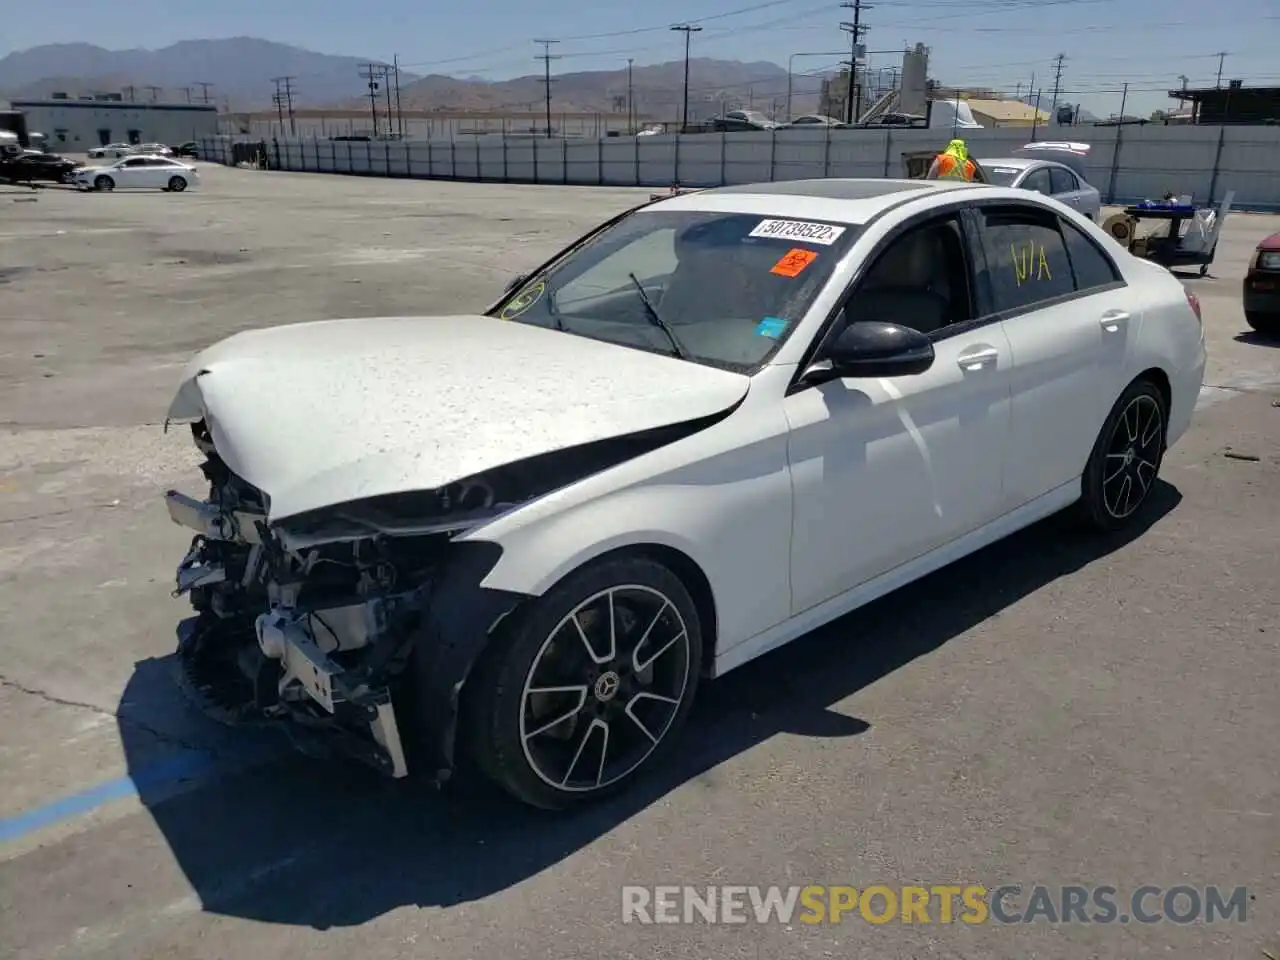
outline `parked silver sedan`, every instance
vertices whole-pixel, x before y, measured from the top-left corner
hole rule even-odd
[[[978,158],[988,182],[994,185],[1027,189],[1049,196],[1072,207],[1095,222],[1099,221],[1102,203],[1100,192],[1086,181],[1081,173],[1066,163],[1055,160],[1024,156],[1000,158]],[[1058,152],[1051,149],[1036,152],[1046,155]],[[1069,155],[1069,150],[1062,153]]]

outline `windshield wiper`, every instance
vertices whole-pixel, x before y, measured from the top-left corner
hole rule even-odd
[[[691,356],[684,348],[667,322],[663,319],[644,288],[643,284],[633,272],[628,274],[629,278],[635,286],[648,315],[654,325],[666,335],[671,344],[674,353],[679,359],[690,360]]]

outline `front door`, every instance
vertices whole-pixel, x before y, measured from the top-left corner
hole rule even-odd
[[[793,614],[811,608],[983,525],[1003,513],[1002,476],[1010,427],[1010,348],[998,318],[984,324],[976,319],[970,263],[964,229],[958,219],[947,217],[914,228],[890,241],[847,302],[844,322],[888,320],[928,332],[935,342],[935,359],[930,369],[916,376],[848,379],[796,391],[784,401],[791,432],[789,452],[794,490],[792,554]]]
[[[984,247],[994,311],[1002,316],[1013,359],[1013,420],[1010,457],[1005,479],[1006,490],[1020,505],[1080,476],[1106,415],[1123,385],[1126,351],[1141,315],[1140,307],[1106,253],[1075,227],[1041,206],[992,204],[981,209],[977,216]]]

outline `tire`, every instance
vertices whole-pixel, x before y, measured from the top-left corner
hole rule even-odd
[[[187,182],[182,176],[172,176],[168,182],[168,190],[174,192],[181,192],[185,190],[187,186]]]
[[[112,191],[115,186],[114,179],[107,175],[98,175],[94,181],[94,188],[99,191]]]
[[[1132,522],[1148,499],[1157,478],[1166,449],[1168,412],[1163,395],[1152,381],[1144,378],[1135,381],[1128,386],[1111,410],[1098,436],[1082,478],[1082,495],[1077,508],[1083,519],[1094,528],[1106,532],[1117,530]]]
[[[1280,314],[1274,313],[1264,313],[1257,311],[1245,311],[1246,322],[1254,331],[1263,336],[1280,338]]]
[[[701,627],[695,605],[681,580],[665,566],[641,556],[605,560],[572,573],[552,590],[509,618],[484,654],[464,692],[462,737],[477,769],[523,803],[549,810],[561,810],[600,800],[625,788],[639,775],[654,768],[669,751],[687,717],[696,692],[702,652]],[[610,659],[608,633],[601,633],[611,611],[618,631]]]

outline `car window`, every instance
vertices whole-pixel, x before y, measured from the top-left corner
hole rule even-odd
[[[1020,184],[1021,188],[1048,195],[1053,192],[1048,169],[1042,167],[1034,170],[1025,177]]]
[[[655,321],[654,314],[674,332],[688,360],[745,371],[765,362],[804,316],[861,230],[857,225],[745,214],[702,211],[662,211],[661,204],[631,213],[528,280],[497,305],[492,313],[505,319],[547,327],[562,327],[565,332],[657,352],[673,353],[670,340]]]
[[[983,163],[982,167],[990,184],[1000,186],[1011,186],[1021,171],[1022,168],[997,165],[993,166]]]
[[[1081,230],[1063,219],[1060,224],[1074,275],[1075,286],[1078,291],[1087,291],[1105,287],[1124,280],[1109,256]]]
[[[1053,167],[1049,169],[1052,188],[1052,194],[1056,195],[1075,191],[1079,189],[1079,185],[1075,176],[1072,172],[1062,167]]]
[[[1058,218],[1048,211],[1041,212],[1024,207],[986,208],[982,215],[982,232],[986,264],[995,310],[1002,313],[1021,312],[1047,301],[1073,293],[1075,286],[1064,240],[1058,226]]]
[[[895,323],[931,334],[947,326],[966,322],[974,317],[969,270],[962,231],[956,217],[950,216],[911,229],[892,240],[876,257],[844,307],[845,323],[876,321]]]

